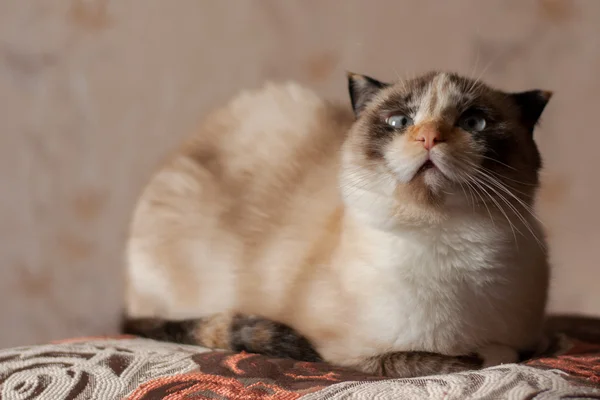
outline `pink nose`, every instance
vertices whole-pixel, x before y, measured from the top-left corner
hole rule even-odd
[[[429,150],[438,143],[442,141],[442,137],[440,131],[433,127],[428,126],[421,129],[418,135],[417,134],[416,140],[422,142],[425,149]]]

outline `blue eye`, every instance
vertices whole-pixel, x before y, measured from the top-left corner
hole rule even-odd
[[[392,115],[388,117],[387,117],[385,121],[389,126],[400,129],[404,128],[413,124],[413,122],[411,118],[405,115]]]
[[[479,132],[484,130],[487,124],[486,119],[479,115],[469,114],[471,115],[465,115],[460,118],[458,122],[458,126],[463,129],[470,132]]]

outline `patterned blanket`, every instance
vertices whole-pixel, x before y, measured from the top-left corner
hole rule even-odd
[[[253,354],[218,352],[193,346],[178,345],[125,336],[75,339],[44,345],[0,350],[0,400],[51,399],[122,399],[137,400],[172,399],[284,399],[288,400],[339,399],[519,399],[600,399],[600,321],[582,318],[553,318],[549,324],[557,339],[550,355],[520,364],[508,364],[473,372],[408,379],[389,379],[355,372],[321,363],[309,363],[283,359],[273,359]]]

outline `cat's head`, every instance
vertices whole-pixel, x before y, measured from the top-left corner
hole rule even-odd
[[[452,73],[432,72],[416,78],[391,84],[380,82],[367,76],[348,74],[350,96],[356,119],[344,148],[342,186],[344,197],[347,203],[363,213],[380,214],[383,220],[392,216],[404,219],[438,218],[451,207],[466,208],[477,204],[503,202],[502,196],[512,203],[517,199],[530,205],[538,183],[538,173],[541,166],[541,158],[533,138],[533,131],[551,95],[549,91],[535,90],[517,93],[507,93],[492,88],[482,83]]]

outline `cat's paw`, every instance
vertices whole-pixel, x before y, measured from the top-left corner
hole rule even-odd
[[[489,345],[476,352],[483,361],[483,368],[495,366],[503,364],[508,364],[515,363],[519,361],[519,354],[517,350],[508,346],[504,345]]]

